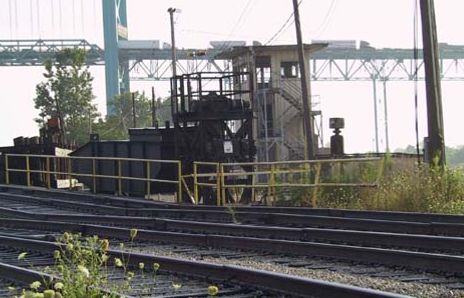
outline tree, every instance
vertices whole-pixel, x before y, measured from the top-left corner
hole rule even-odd
[[[95,132],[99,133],[102,139],[120,140],[128,138],[128,129],[134,127],[133,106],[132,93],[125,93],[115,97],[112,103],[114,113],[106,117],[105,121],[101,120],[95,125]],[[136,127],[148,127],[152,126],[152,113],[151,100],[146,97],[144,93],[134,92],[135,106],[135,121]]]
[[[86,55],[85,50],[79,49],[64,49],[56,54],[55,59],[46,61],[44,77],[46,80],[40,83],[36,86],[36,97],[34,98],[35,108],[40,110],[39,115],[41,117],[34,120],[42,126],[43,126],[48,118],[57,118],[60,126],[62,144],[81,144],[88,140],[88,133],[90,132],[92,124],[98,115],[96,107],[92,102],[95,97],[93,94],[92,85],[93,78],[90,73],[88,67],[85,63],[86,59]]]

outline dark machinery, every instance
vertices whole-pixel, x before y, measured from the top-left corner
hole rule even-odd
[[[177,76],[171,80],[172,95],[171,100],[171,108],[174,125],[175,143],[175,152],[176,158],[182,161],[184,174],[193,173],[193,161],[214,162],[249,162],[254,160],[256,150],[252,134],[253,113],[250,105],[252,93],[249,87],[250,73],[206,73],[202,72]],[[215,196],[215,191],[207,187],[202,187],[200,195],[204,203],[213,203]],[[243,179],[234,179],[233,183],[250,183],[249,178]],[[249,191],[244,191],[241,198],[251,198]],[[192,185],[193,181],[188,181],[187,184]],[[208,183],[215,183],[210,178]],[[230,197],[227,191],[226,196]]]
[[[91,141],[71,153],[72,156],[83,157],[111,157],[159,160],[182,160],[182,172],[185,177],[185,183],[189,190],[193,189],[193,178],[188,175],[193,173],[193,161],[224,163],[229,162],[253,162],[256,151],[252,133],[253,112],[249,104],[253,101],[250,89],[250,73],[194,73],[175,77],[171,81],[171,110],[173,126],[167,121],[165,127],[139,128],[129,129],[129,140],[119,141],[101,141],[97,135],[91,135]],[[88,174],[76,178],[96,193],[120,193],[132,196],[142,196],[146,194],[147,185],[145,180],[149,172],[149,177],[164,180],[178,180],[178,169],[176,164],[150,163],[149,168],[142,162],[118,162],[110,160],[73,159],[71,164],[73,173]],[[53,146],[44,145],[34,151],[30,141],[24,147],[19,139],[14,148],[3,148],[5,153],[47,154],[54,155],[51,151],[57,146],[59,129],[52,125],[57,121],[51,121],[47,133],[40,138]],[[202,186],[198,195],[203,203],[216,203],[217,188]],[[155,193],[173,193],[177,191],[176,185],[159,182],[150,182],[150,189]],[[251,184],[251,178],[236,177],[233,181],[227,181],[227,184]],[[119,176],[140,178],[138,180],[125,180],[121,183],[104,177]],[[251,190],[242,192],[240,196],[234,195],[234,201],[251,198]],[[16,184],[25,184],[24,173],[18,173],[16,181],[10,181]],[[201,177],[199,182],[217,183],[216,176],[212,178]],[[214,170],[210,168],[198,171],[214,174]],[[45,166],[41,164],[30,168],[43,170]],[[184,200],[193,201],[186,190]],[[38,178],[36,185],[44,185],[44,180]],[[231,195],[226,191],[226,199],[232,200]],[[24,168],[26,165],[16,165],[15,168]],[[91,178],[90,173],[95,173],[97,178]]]
[[[18,137],[13,140],[14,146],[0,147],[0,183],[6,183],[5,169],[6,163],[5,154],[26,154],[43,155],[58,156],[72,151],[73,147],[63,143],[61,130],[57,118],[50,118],[40,130],[40,136],[30,137]],[[11,169],[26,169],[26,160],[24,157],[10,156],[8,159],[8,167]],[[9,173],[9,182],[13,184],[27,185],[26,173],[13,171]],[[30,183],[34,186],[46,186],[48,182],[46,174],[35,173],[30,174]],[[42,171],[46,169],[46,163],[45,159],[35,159],[31,158],[29,168]],[[54,168],[63,172],[66,172],[65,168],[67,164],[55,163],[52,159],[50,167]],[[52,175],[50,178],[50,186],[57,187],[57,180],[61,179],[60,175]]]

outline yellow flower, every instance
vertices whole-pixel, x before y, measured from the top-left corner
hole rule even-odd
[[[54,298],[55,296],[55,291],[50,289],[48,290],[46,290],[42,293],[44,294],[44,298]]]
[[[154,271],[158,271],[159,267],[160,269],[160,264],[158,263],[153,263],[153,267]]]
[[[69,243],[66,245],[66,249],[70,251],[71,251],[75,248],[74,247],[72,243]]]
[[[78,271],[83,274],[86,278],[89,278],[90,274],[88,269],[84,266],[82,265],[78,265]]]
[[[132,241],[136,236],[138,231],[138,230],[134,228],[133,227],[130,231],[130,237]]]
[[[127,271],[127,276],[128,280],[130,280],[135,276],[134,272],[129,271],[128,273]]]
[[[139,262],[138,266],[140,270],[143,270],[144,268],[144,263],[143,262]]]
[[[173,283],[172,286],[175,292],[176,290],[176,292],[183,286],[180,284]]]
[[[19,254],[17,258],[18,260],[22,260],[26,257],[27,253],[28,252],[23,252]]]
[[[60,252],[61,251],[55,250],[53,254],[54,258],[56,259],[60,259],[61,255]]]
[[[57,282],[54,286],[55,290],[62,290],[64,286],[64,284],[60,282]]]
[[[119,243],[119,248],[122,250],[124,247],[124,243]]]
[[[208,293],[210,296],[214,296],[218,294],[219,290],[217,286],[210,285],[208,288]]]
[[[122,267],[123,265],[123,264],[120,258],[115,258],[114,261],[116,267]]]
[[[105,263],[106,263],[108,259],[108,255],[104,254],[102,256],[102,262]]]
[[[30,288],[34,290],[36,290],[41,287],[41,282],[39,281],[34,281],[34,282],[30,284]]]
[[[17,290],[15,289],[17,288],[9,286],[8,289],[9,292],[13,292]]]
[[[101,241],[101,246],[103,251],[107,251],[109,248],[109,241],[106,239],[105,239]]]
[[[66,241],[70,241],[68,240],[72,239],[72,236],[67,232],[66,231],[63,235],[63,239]]]

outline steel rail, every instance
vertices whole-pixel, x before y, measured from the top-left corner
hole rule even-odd
[[[40,198],[29,196],[0,193],[0,198],[5,197],[24,202],[35,201],[47,206],[55,206],[75,210],[104,214],[97,217],[107,223],[116,222],[131,222],[130,218],[122,218],[132,216],[134,225],[144,226],[155,218],[190,219],[213,222],[231,222],[235,220],[242,223],[263,224],[277,226],[290,226],[320,228],[328,228],[349,230],[372,231],[394,233],[430,235],[464,236],[464,224],[452,223],[429,223],[353,218],[328,216],[253,212],[234,212],[234,218],[226,211],[222,209],[210,210],[193,210],[156,208],[126,208],[87,203],[72,202],[61,199]],[[14,211],[7,208],[0,208],[0,213],[7,214],[14,214]],[[75,220],[73,216],[57,215],[64,221]],[[79,215],[82,220],[94,220],[91,215]],[[114,215],[119,215],[118,220],[113,219]]]
[[[388,220],[413,222],[434,223],[457,223],[464,224],[464,215],[441,214],[410,212],[386,211],[370,211],[343,209],[323,208],[287,207],[252,206],[231,206],[235,211],[246,212],[280,213],[302,215],[314,215],[336,217]],[[70,199],[90,202],[128,208],[151,208],[149,207],[172,209],[205,210],[222,211],[228,209],[224,207],[208,206],[195,206],[188,204],[185,205],[166,202],[154,201],[138,198],[129,198],[98,194],[94,194],[33,187],[27,188],[23,186],[11,185],[0,185],[0,192],[21,192],[33,194],[39,196],[58,196],[62,199]]]
[[[284,252],[288,254],[300,256],[314,256],[372,264],[380,264],[390,266],[399,266],[433,272],[444,272],[461,275],[464,270],[464,257],[440,254],[416,252],[379,248],[362,247],[334,244],[256,238],[232,236],[200,234],[146,230],[141,229],[138,233],[138,239],[144,241],[165,242],[201,246],[217,248],[226,248],[278,253]],[[83,224],[71,224],[56,222],[44,222],[24,221],[24,223],[9,220],[10,225],[17,226],[32,226],[36,229],[40,227],[57,231],[67,231],[78,232],[88,235],[97,235],[102,237],[123,238],[128,238],[129,229],[125,228]],[[1,220],[0,224],[8,223],[8,220]]]
[[[138,218],[133,218],[124,224],[129,227],[129,222],[133,222],[133,226],[142,227],[153,231],[179,233],[184,235],[193,234],[237,236],[298,241],[307,242],[325,242],[352,245],[357,245],[373,247],[412,249],[417,249],[428,252],[451,252],[455,253],[464,251],[464,238],[456,237],[451,237],[389,233],[369,232],[349,230],[322,229],[316,228],[289,228],[246,225],[211,223],[162,219],[155,219],[151,221],[144,221],[142,225],[137,225]],[[36,229],[47,222],[56,224],[56,227],[61,227],[55,231],[79,231],[90,234],[81,229],[87,225],[81,224],[79,228],[74,224],[72,220],[67,220],[60,216],[61,222],[57,222],[58,219],[53,220],[53,216],[49,216],[45,221],[30,220],[5,218],[5,219],[0,218],[0,226],[9,227],[22,227],[28,229]],[[87,222],[90,224],[99,224],[98,219],[85,218],[80,222]],[[29,215],[23,214],[23,218],[29,217]],[[109,223],[106,219],[103,223]],[[72,219],[77,219],[72,215]]]
[[[109,250],[108,253],[111,257],[119,257],[123,256],[125,260],[130,260],[129,265],[136,266],[140,262],[149,264],[160,263],[160,272],[169,272],[197,277],[207,277],[229,283],[239,284],[243,286],[263,288],[270,291],[301,297],[354,297],[358,298],[367,297],[406,297],[406,296],[357,287],[317,280],[297,277],[283,274],[251,269],[230,265],[219,265],[210,263],[165,257],[115,250]],[[32,247],[36,250],[52,251],[60,247],[57,243],[43,241],[0,236],[1,246],[9,246],[17,248],[28,249]]]

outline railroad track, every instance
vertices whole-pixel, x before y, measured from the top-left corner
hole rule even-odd
[[[183,258],[206,259],[218,263],[232,260],[231,264],[245,266],[250,263],[261,270],[260,264],[270,264],[271,268],[293,272],[295,268],[299,268],[301,275],[321,277],[334,278],[333,274],[345,276],[341,281],[345,282],[354,276],[371,279],[370,283],[374,285],[386,280],[391,284],[396,284],[407,288],[408,294],[413,294],[419,290],[410,285],[411,281],[417,287],[426,293],[430,284],[434,293],[438,291],[448,294],[453,291],[463,296],[464,280],[460,275],[463,271],[463,258],[439,255],[429,255],[386,250],[376,250],[342,246],[316,245],[310,243],[302,249],[295,248],[302,243],[264,239],[258,240],[253,238],[218,236],[195,235],[189,234],[139,230],[137,238],[138,243],[132,248],[139,252],[155,254],[172,255]],[[110,238],[112,242],[119,242],[115,239],[128,240],[129,229],[103,226],[54,222],[2,219],[0,225],[4,228],[14,227],[24,229],[31,227],[51,232],[62,231],[70,231]],[[433,268],[441,274],[424,273],[423,269]],[[359,278],[355,278],[354,284],[367,286],[365,282],[359,283]],[[396,262],[392,255],[397,257]],[[416,270],[407,269],[407,266]],[[390,290],[397,288],[386,288]]]
[[[40,190],[29,191],[19,188],[7,188],[7,192],[0,193],[0,216],[9,218],[0,219],[0,235],[16,235],[8,230],[14,225],[18,234],[25,233],[24,238],[49,240],[58,233],[66,230],[80,232],[87,235],[99,235],[116,239],[127,236],[127,228],[134,227],[141,228],[138,238],[156,248],[161,247],[166,249],[148,249],[144,243],[138,252],[168,254],[173,251],[180,257],[191,256],[221,262],[228,255],[235,260],[232,264],[243,265],[244,259],[252,257],[262,263],[271,262],[276,270],[287,272],[302,271],[302,276],[312,276],[318,270],[346,275],[356,275],[374,279],[374,283],[384,280],[399,282],[404,285],[407,281],[426,287],[431,284],[437,285],[445,297],[464,297],[462,275],[464,271],[463,252],[463,238],[436,235],[460,235],[464,232],[458,216],[428,215],[415,215],[411,221],[402,221],[404,213],[367,212],[367,218],[360,218],[362,213],[348,210],[334,210],[331,215],[320,215],[327,210],[314,210],[316,214],[287,214],[288,208],[281,208],[276,212],[268,213],[273,208],[263,207],[249,207],[245,212],[234,210],[234,215],[218,207],[206,207],[186,210],[179,206],[135,199],[133,204],[131,199],[56,191]],[[27,235],[27,230],[39,228],[33,235]],[[360,269],[355,272],[349,272],[351,267]],[[209,256],[203,249],[213,250]],[[48,230],[56,234],[42,233]],[[201,252],[199,256],[195,256],[195,251]],[[28,220],[18,220],[13,218],[22,218]],[[405,292],[414,295],[414,291]],[[181,252],[176,248],[182,246]]]
[[[129,262],[129,266],[135,267],[141,262],[147,264],[160,263],[160,273],[156,275],[156,285],[148,285],[148,289],[154,289],[147,293],[147,283],[154,280],[147,273],[142,280],[136,280],[129,293],[123,293],[130,297],[148,296],[177,297],[207,297],[207,286],[212,283],[220,287],[220,297],[274,297],[288,295],[292,297],[406,297],[404,296],[334,283],[325,282],[241,267],[229,265],[220,265],[216,264],[169,257],[157,256],[142,253],[113,250],[109,249],[108,253],[110,258],[121,257]],[[0,274],[13,282],[13,286],[19,287],[23,284],[48,276],[40,270],[53,263],[52,251],[60,247],[54,242],[4,236],[0,236],[0,254],[2,261],[0,265]],[[30,253],[28,262],[34,263],[34,270],[25,268],[17,257],[20,253],[26,251]],[[115,271],[111,273],[113,282],[123,281],[124,275]],[[182,291],[173,289],[170,285],[174,282],[182,285]]]
[[[373,211],[366,211],[342,209],[315,208],[293,207],[271,207],[270,206],[238,206],[233,209],[238,212],[267,213],[279,213],[295,215],[312,215],[328,217],[333,217],[352,218],[399,221],[414,222],[420,222],[453,223],[464,224],[464,215],[437,214],[409,212]],[[130,198],[80,192],[72,192],[52,189],[36,188],[27,188],[23,186],[5,185],[0,185],[0,192],[7,193],[28,194],[32,194],[37,197],[56,197],[63,200],[76,201],[108,206],[132,208],[178,209],[182,210],[219,211],[228,211],[228,208],[213,206],[193,206],[189,204],[179,204],[148,200],[141,198]]]
[[[362,218],[291,214],[278,213],[225,211],[221,209],[211,210],[202,210],[198,209],[190,210],[166,208],[152,208],[142,207],[132,208],[112,206],[108,206],[108,202],[99,201],[95,198],[103,198],[110,201],[116,199],[109,197],[91,196],[80,201],[68,197],[60,198],[46,198],[30,195],[6,193],[0,193],[0,201],[7,202],[11,205],[15,202],[22,203],[24,207],[14,207],[18,210],[36,208],[38,213],[47,213],[44,208],[55,207],[59,214],[67,214],[71,212],[83,214],[95,214],[152,218],[164,218],[212,222],[216,223],[233,222],[238,222],[246,224],[255,224],[288,227],[324,228],[369,231],[431,235],[464,236],[464,224],[455,222],[425,222]],[[96,199],[96,202],[91,203],[84,201]],[[5,214],[9,210],[5,210],[1,213]],[[76,197],[84,198],[83,194]],[[50,193],[57,195],[56,191]],[[440,214],[439,218],[446,216]],[[454,221],[459,217],[454,216]],[[117,199],[121,204],[121,199]]]

